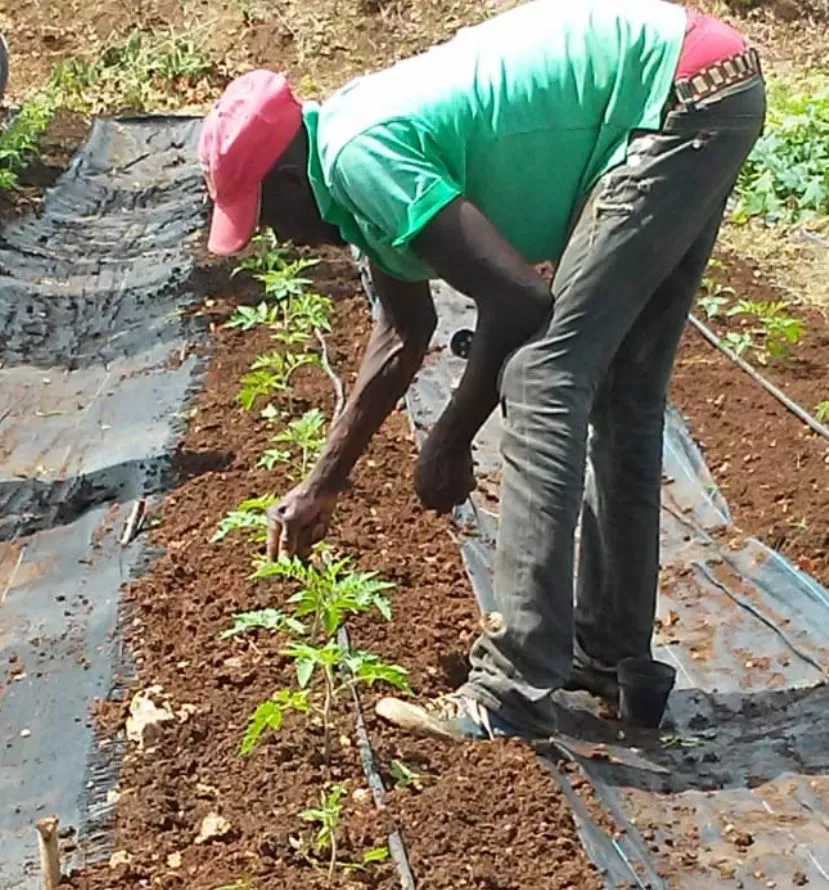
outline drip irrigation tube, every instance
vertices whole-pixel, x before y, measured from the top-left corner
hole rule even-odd
[[[377,810],[384,810],[386,789],[377,767],[374,751],[365,721],[361,699],[356,689],[352,687],[352,700],[355,716],[355,730],[358,750],[362,768],[372,794],[373,801]],[[397,826],[393,825],[387,839],[389,854],[396,868],[400,882],[401,890],[416,890],[416,885],[402,833]],[[345,401],[345,389],[342,379],[331,366],[327,342],[321,331],[315,328],[314,333],[321,349],[321,360],[323,368],[331,383],[335,394],[335,404],[332,416],[332,423],[338,419],[344,409]],[[350,637],[346,625],[339,627],[336,640],[343,651],[351,651]]]
[[[815,432],[825,438],[829,440],[829,428],[818,421],[777,387],[769,381],[747,362],[725,345],[719,337],[707,326],[693,314],[689,314],[689,321],[702,335],[707,340],[750,376],[804,423]]]
[[[385,788],[377,767],[374,752],[365,722],[361,700],[356,690],[352,688],[352,700],[355,712],[355,727],[358,750],[364,774],[371,790],[375,806],[379,811],[385,808]],[[416,884],[401,831],[394,825],[387,839],[389,853],[398,873],[402,890],[416,890]],[[346,628],[342,626],[338,632],[338,642],[341,648],[350,651],[350,639]]]

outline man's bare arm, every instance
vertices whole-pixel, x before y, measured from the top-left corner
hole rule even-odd
[[[349,473],[371,439],[408,388],[423,359],[436,325],[436,316],[428,282],[406,283],[390,277],[373,264],[370,271],[381,306],[381,314],[374,327],[353,389],[339,418],[333,425],[320,457],[310,475],[308,482],[310,488],[325,492],[339,491],[345,486]]]
[[[478,311],[476,330],[462,380],[436,425],[433,435],[447,441],[469,444],[498,403],[497,383],[501,368],[509,355],[536,333],[551,310],[552,298],[545,280],[506,241],[489,221],[473,204],[459,197],[436,216],[413,243],[413,247],[445,281],[474,300]]]

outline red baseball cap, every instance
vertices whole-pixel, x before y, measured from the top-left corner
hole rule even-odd
[[[204,121],[199,144],[199,157],[214,206],[207,249],[216,254],[230,255],[240,251],[248,242],[257,228],[260,209],[261,185],[264,178],[292,142],[302,126],[302,106],[284,75],[258,68],[232,81]]]

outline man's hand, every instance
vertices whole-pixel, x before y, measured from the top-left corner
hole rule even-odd
[[[303,559],[308,557],[314,544],[320,541],[326,534],[337,499],[337,494],[323,494],[310,485],[307,480],[294,488],[277,504],[268,510],[267,558],[273,562],[282,556],[290,557],[297,556]]]
[[[423,505],[440,513],[447,513],[454,507],[464,502],[468,496],[475,488],[474,467],[469,443],[454,438],[442,432],[438,426],[433,431],[424,444],[417,462],[414,479],[416,491]]]

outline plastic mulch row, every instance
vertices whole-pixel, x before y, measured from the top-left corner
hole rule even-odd
[[[619,726],[602,719],[589,695],[561,694],[562,733],[544,761],[570,799],[587,853],[606,874],[608,886],[707,888],[711,886],[760,890],[808,881],[814,886],[829,886],[829,848],[823,827],[829,816],[829,747],[826,743],[825,716],[829,699],[829,594],[816,581],[755,539],[736,536],[729,511],[681,415],[671,406],[666,411],[662,505],[661,626],[655,638],[654,656],[675,666],[679,676],[660,738],[618,737]],[[421,442],[446,402],[465,364],[449,349],[452,338],[460,330],[474,330],[474,303],[442,282],[432,282],[439,322],[428,358],[406,399],[416,438]],[[481,612],[493,609],[492,570],[498,519],[483,498],[476,495],[457,511],[458,540]],[[590,781],[600,804],[621,830],[612,837],[594,822],[554,763],[564,756],[575,761]],[[497,482],[499,418],[494,414],[474,443],[478,472],[491,492]],[[370,301],[376,305],[367,264],[355,254]]]

